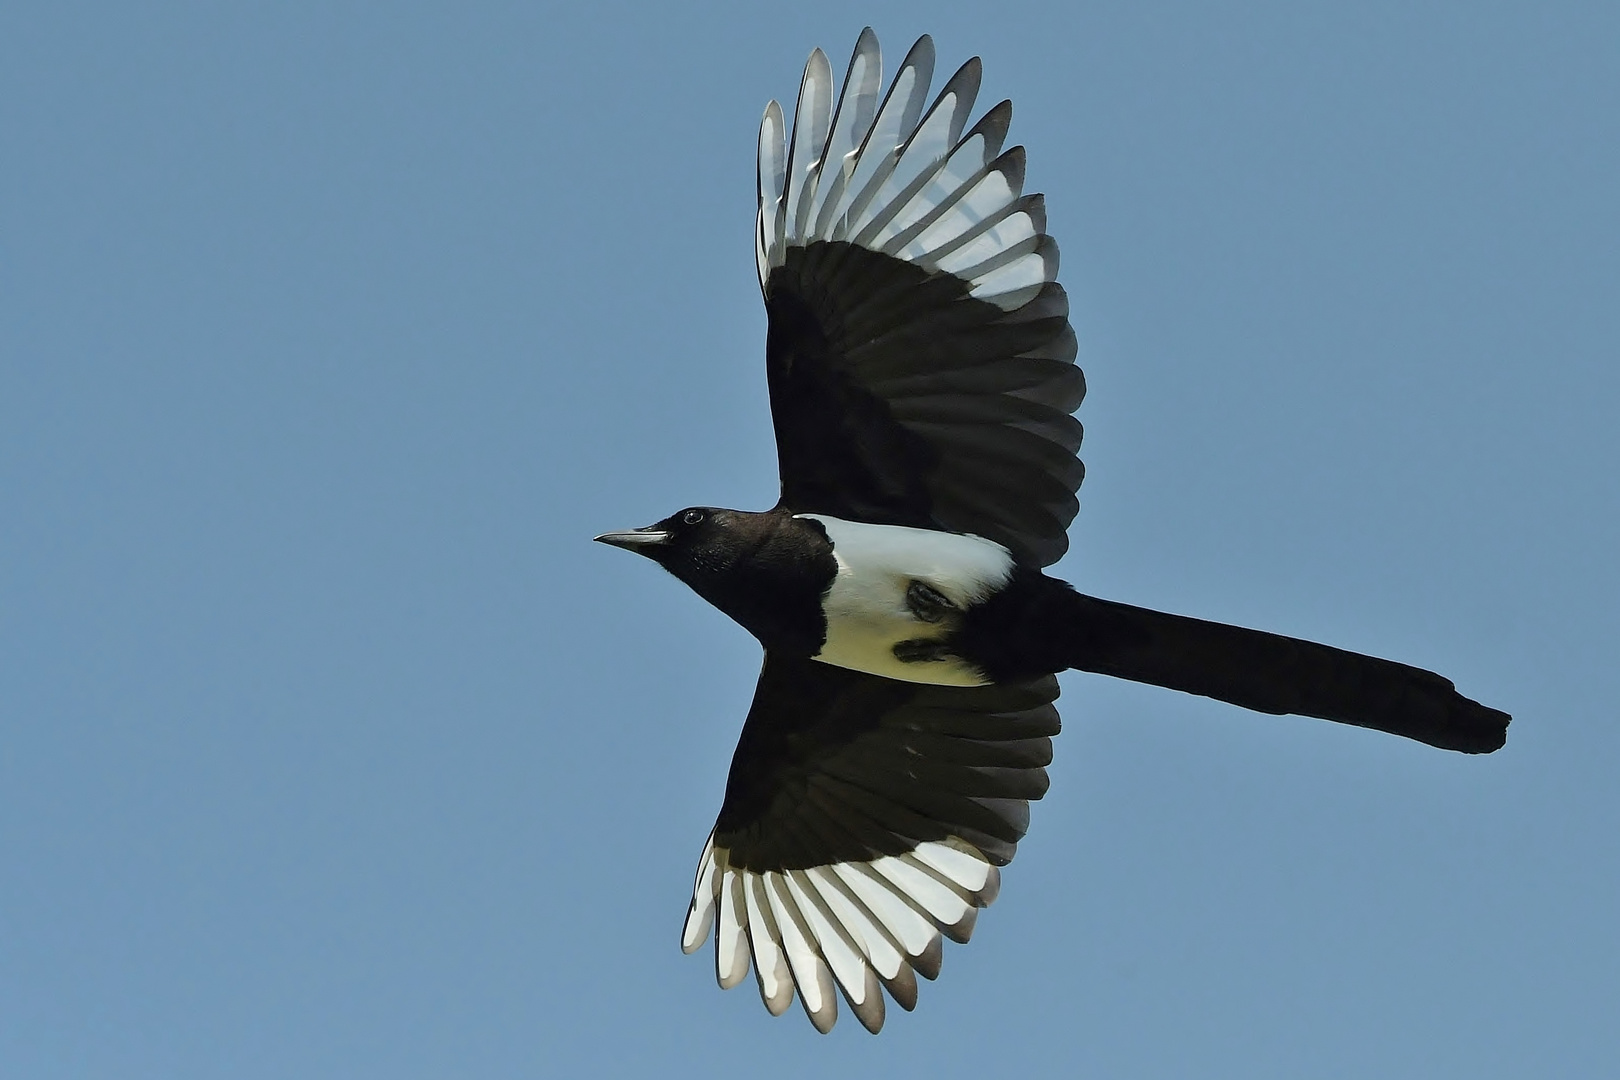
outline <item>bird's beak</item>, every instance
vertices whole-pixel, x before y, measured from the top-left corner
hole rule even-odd
[[[605,533],[594,537],[595,541],[607,544],[651,557],[658,548],[666,544],[670,538],[670,533],[660,529],[649,527],[641,529]]]

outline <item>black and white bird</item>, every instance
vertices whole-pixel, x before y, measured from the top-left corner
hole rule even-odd
[[[719,818],[703,850],[681,942],[692,953],[713,933],[719,985],[733,988],[753,969],[766,1008],[779,1015],[796,995],[819,1031],[836,1020],[835,986],[869,1031],[884,1023],[884,992],[908,1011],[917,999],[916,975],[937,976],[943,936],[965,942],[1028,825],[1028,802],[1044,795],[1057,719],[1058,672],[1073,668],[1204,695],[1260,712],[1326,718],[1473,754],[1503,746],[1509,716],[1463,697],[1439,674],[1310,642],[1091,598],[1041,571],[1064,555],[1083,472],[1076,410],[1085,391],[1041,196],[1023,194],[1024,149],[1004,149],[1012,107],[1004,100],[967,125],[980,82],[979,59],[968,60],[929,101],[935,50],[926,35],[913,46],[883,92],[878,44],[869,28],[860,35],[839,95],[825,54],[810,54],[790,133],[777,102],[766,107],[758,141],[757,269],[769,318],[766,365],[781,477],[780,500],[767,512],[691,507],[644,528],[595,538],[653,559],[752,633],[765,648],[763,670],[732,761]]]

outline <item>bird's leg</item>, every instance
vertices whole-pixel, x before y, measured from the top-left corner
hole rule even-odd
[[[898,642],[893,646],[892,651],[896,659],[903,663],[920,663],[944,661],[955,656],[944,641],[921,639],[910,639]]]
[[[926,582],[914,579],[908,584],[905,598],[908,609],[920,621],[931,624],[940,622],[956,611],[955,605],[944,595]]]

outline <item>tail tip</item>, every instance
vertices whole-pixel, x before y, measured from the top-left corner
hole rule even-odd
[[[1463,707],[1453,710],[1444,741],[1435,741],[1436,746],[1470,754],[1488,754],[1500,749],[1505,745],[1512,718],[1509,714],[1483,705],[1458,695]]]

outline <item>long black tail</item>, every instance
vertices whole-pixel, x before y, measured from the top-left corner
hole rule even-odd
[[[1510,716],[1458,694],[1452,682],[1431,671],[1281,635],[1170,614],[1086,596],[1043,575],[1036,604],[1022,606],[1016,629],[1005,622],[993,632],[1002,644],[1022,638],[1019,650],[1027,657],[1033,645],[1044,657],[1046,670],[1074,668],[1209,697],[1264,713],[1304,715],[1378,730],[1464,753],[1489,753],[1504,745]]]

